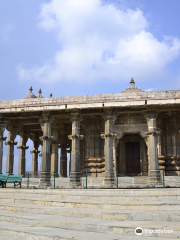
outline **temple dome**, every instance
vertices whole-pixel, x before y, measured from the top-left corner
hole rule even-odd
[[[32,85],[29,90],[31,91],[26,95],[22,98],[25,99],[37,98],[32,92],[33,88],[32,90]]]

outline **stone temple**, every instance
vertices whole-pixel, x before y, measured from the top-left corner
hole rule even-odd
[[[51,185],[51,177],[55,171],[56,177],[59,177],[58,171],[59,167],[58,148],[61,148],[60,165],[60,177],[67,177],[67,152],[70,152],[70,186],[77,187],[80,185],[80,178],[86,175],[86,169],[89,177],[103,177],[103,185],[108,188],[114,187],[116,173],[120,176],[147,176],[149,183],[157,185],[161,183],[161,175],[163,168],[167,175],[175,176],[180,175],[180,90],[172,91],[143,91],[139,88],[135,87],[135,83],[132,77],[130,83],[130,87],[119,93],[112,94],[90,95],[63,97],[52,97],[44,98],[40,89],[37,96],[34,96],[32,87],[27,95],[19,100],[12,100],[0,101],[0,173],[2,173],[3,145],[3,140],[8,145],[7,152],[6,169],[6,173],[13,174],[14,157],[15,137],[20,134],[19,159],[18,174],[25,174],[26,159],[25,155],[28,148],[26,144],[29,137],[33,142],[33,149],[30,149],[32,154],[32,172],[41,171],[39,188],[45,188]],[[38,169],[38,156],[41,156],[41,169]],[[3,135],[5,128],[8,130],[8,140]],[[41,144],[41,153],[37,150]]]

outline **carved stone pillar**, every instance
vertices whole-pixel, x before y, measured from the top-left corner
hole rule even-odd
[[[142,176],[147,176],[148,174],[148,155],[147,151],[148,143],[148,136],[147,136],[145,131],[142,131],[139,133],[143,139],[140,143],[140,164],[141,172]]]
[[[174,157],[177,156],[177,143],[176,136],[176,132],[172,133],[172,144],[173,148],[172,146],[173,150],[173,155]]]
[[[39,138],[43,143],[42,161],[41,165],[42,169],[40,180],[40,184],[39,187],[41,188],[45,188],[49,186],[51,186],[51,176],[50,171],[51,155],[50,148],[51,142],[53,139],[53,137],[51,135],[51,124],[53,120],[53,117],[48,114],[43,114],[41,119],[40,120],[41,127],[43,132],[43,136]]]
[[[141,172],[142,176],[147,176],[148,174],[148,166],[147,157],[148,159],[146,149],[146,144],[144,140],[140,142],[140,162]]]
[[[68,140],[67,132],[65,131],[65,127],[62,123],[60,131],[60,145],[59,147],[61,148],[60,161],[60,177],[67,177],[67,151],[66,149],[70,146],[66,143],[70,140]]]
[[[39,141],[38,141],[35,139],[33,139],[33,150],[29,152],[32,154],[32,171],[34,172],[35,176],[38,171],[38,155],[40,152],[39,150],[38,152],[39,145]]]
[[[67,177],[67,149],[66,151],[67,144],[63,143],[60,145],[61,149],[60,164],[60,177]]]
[[[70,178],[71,166],[71,147],[68,151],[67,149],[67,153],[70,153],[69,166],[69,176]]]
[[[159,134],[158,135],[157,143],[158,151],[158,156],[161,156],[162,155],[161,146],[162,145],[161,140],[161,132],[163,131],[158,131]]]
[[[120,138],[121,140],[124,135],[125,134],[121,132],[121,133],[116,134],[115,133],[116,137],[114,137],[113,148],[113,155],[114,169],[115,177],[116,175],[116,171],[117,171],[119,175],[119,168],[120,162],[117,160],[119,160],[119,156],[117,152],[117,149],[119,144]]]
[[[157,139],[158,134],[157,129],[157,123],[156,121],[157,115],[156,111],[146,111],[144,115],[147,121],[148,127],[148,132],[145,134],[148,136],[149,152],[149,182],[152,183],[159,183],[161,178],[159,168],[158,156]]]
[[[82,139],[80,141],[80,172],[82,177],[83,173],[84,167],[85,157],[85,150],[84,152],[85,148],[85,141],[86,140]]]
[[[40,171],[41,173],[42,171],[42,157],[43,145],[41,148],[41,153],[39,155],[41,158]]]
[[[105,127],[105,134],[103,134],[100,136],[105,138],[105,172],[104,185],[108,187],[111,187],[115,185],[114,177],[113,164],[113,139],[115,136],[113,133],[113,128],[116,117],[112,115],[112,113],[111,111],[107,111],[104,113]]]
[[[28,136],[25,134],[21,134],[20,137],[20,146],[16,147],[19,149],[20,149],[19,154],[19,160],[18,171],[18,175],[25,175],[26,165],[25,150],[29,148],[30,147],[26,146],[27,140],[28,140]]]
[[[16,133],[13,131],[10,132],[9,130],[8,135],[8,141],[4,144],[8,145],[7,154],[6,170],[6,173],[12,175],[13,175],[14,157],[14,145],[17,145],[17,142],[14,142],[14,140],[16,137]]]
[[[3,155],[3,141],[7,140],[6,139],[6,137],[3,137],[4,132],[6,125],[6,121],[5,121],[2,119],[0,119],[0,174],[2,174],[2,169]]]
[[[119,172],[120,176],[125,176],[126,174],[126,166],[125,151],[125,143],[124,141],[120,141],[120,148],[119,163]]]
[[[72,135],[67,136],[72,140],[71,157],[71,166],[70,181],[70,185],[72,186],[76,186],[80,185],[80,139],[81,139],[85,136],[81,135],[80,134],[80,122],[81,118],[79,114],[80,113],[74,112],[76,113],[71,113],[72,129]]]
[[[59,176],[58,171],[58,134],[59,136],[58,131],[59,131],[58,129],[53,127],[52,130],[52,134],[54,138],[52,142],[51,160],[51,176],[54,176],[54,171],[55,173],[55,177],[58,177]]]

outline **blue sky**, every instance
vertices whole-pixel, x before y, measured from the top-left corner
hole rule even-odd
[[[1,91],[0,100],[20,99],[27,94],[29,88],[32,84],[36,96],[40,87],[44,97],[48,97],[51,92],[56,97],[60,96],[94,94],[122,92],[124,88],[128,87],[130,78],[135,78],[136,86],[144,90],[173,90],[180,89],[180,29],[179,25],[180,19],[180,0],[174,0],[75,0],[7,0],[0,0],[0,71]],[[31,168],[30,160],[27,161],[27,168]],[[19,156],[16,149],[15,155]]]

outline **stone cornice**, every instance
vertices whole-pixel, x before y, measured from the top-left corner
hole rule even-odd
[[[77,108],[77,105],[80,104],[78,108],[88,108],[89,102],[92,108],[109,106],[109,103],[117,103],[122,102],[119,104],[123,106],[126,101],[127,105],[131,105],[132,101],[134,106],[136,104],[138,105],[138,100],[141,105],[145,106],[145,100],[147,101],[147,105],[149,105],[148,101],[150,100],[150,104],[153,104],[154,99],[157,105],[159,99],[159,104],[166,104],[166,100],[168,100],[167,103],[171,104],[176,103],[180,104],[180,90],[174,91],[165,91],[143,92],[137,92],[119,93],[111,94],[89,95],[75,96],[43,98],[36,98],[28,99],[12,100],[0,101],[0,113],[7,112],[21,112],[32,111],[32,107],[36,111],[41,111],[41,110],[45,111],[50,110],[73,109]],[[136,101],[137,103],[133,103]],[[113,108],[113,104],[111,104]],[[49,106],[47,107],[44,106]]]

